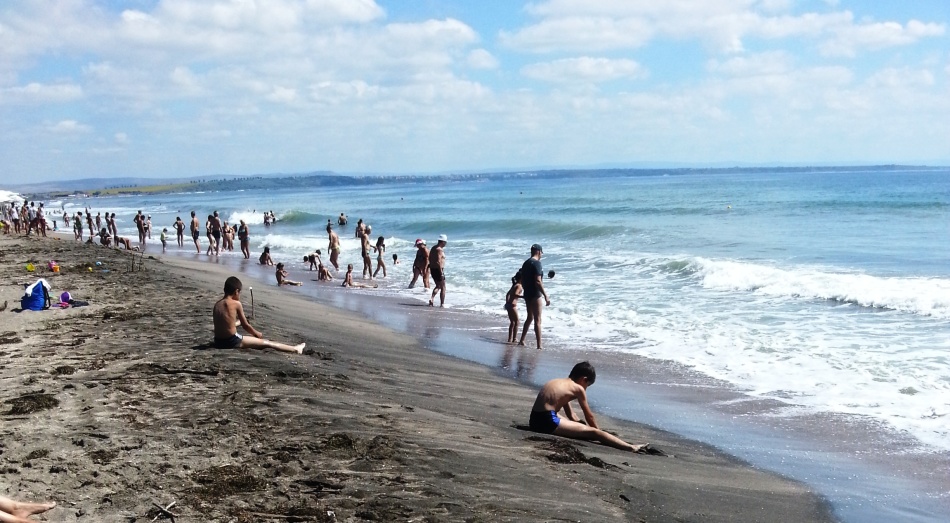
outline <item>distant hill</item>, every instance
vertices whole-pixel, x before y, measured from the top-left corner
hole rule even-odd
[[[79,193],[98,195],[212,191],[227,190],[266,190],[280,188],[362,185],[415,182],[454,181],[477,179],[531,178],[542,177],[555,179],[574,178],[604,178],[624,176],[650,176],[729,173],[757,173],[764,172],[779,173],[826,172],[831,173],[848,172],[923,171],[947,169],[947,167],[896,165],[878,165],[874,166],[834,166],[718,167],[561,169],[500,172],[482,172],[451,174],[390,175],[378,174],[347,175],[324,171],[296,174],[280,173],[250,176],[212,176],[197,178],[99,178],[31,184],[9,187],[31,198],[41,199]]]

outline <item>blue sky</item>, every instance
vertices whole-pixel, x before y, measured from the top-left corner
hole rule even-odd
[[[166,177],[311,171],[416,173],[587,166],[839,164],[898,163],[950,165],[950,1],[901,2],[812,0],[536,0],[424,0],[412,2],[374,0],[13,0],[0,3],[0,151],[4,179],[14,183],[70,178],[122,176]]]

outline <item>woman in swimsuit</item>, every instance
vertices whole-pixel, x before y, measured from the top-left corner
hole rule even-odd
[[[381,270],[383,271],[383,277],[387,277],[386,265],[385,265],[383,256],[386,249],[384,236],[379,236],[376,243],[375,248],[377,252],[377,266],[376,270],[373,274],[374,279]]]
[[[508,314],[509,319],[508,338],[508,343],[516,343],[519,324],[519,318],[517,308],[517,302],[518,298],[522,297],[523,293],[521,282],[521,272],[519,271],[511,278],[512,285],[506,295],[506,299],[505,308]]]

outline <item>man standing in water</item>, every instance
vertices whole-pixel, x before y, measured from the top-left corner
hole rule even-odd
[[[196,216],[196,212],[191,210],[191,216],[190,231],[198,254],[202,253],[201,252],[200,245],[200,223]]]
[[[523,296],[526,307],[526,318],[519,343],[519,345],[525,345],[524,341],[530,325],[533,323],[538,351],[542,349],[541,332],[541,298],[543,297],[548,307],[551,303],[542,283],[543,273],[540,257],[543,253],[542,248],[539,244],[533,244],[531,248],[531,255],[524,263],[521,269]]]
[[[326,229],[329,239],[328,250],[330,254],[329,259],[335,270],[339,270],[338,258],[340,253],[341,248],[339,236],[332,229],[332,225],[328,222]]]
[[[211,233],[215,242],[214,253],[216,256],[220,254],[221,243],[223,228],[222,223],[219,217],[218,211],[214,211],[210,224],[211,226]]]
[[[445,269],[445,261],[444,248],[447,243],[447,236],[443,233],[439,238],[437,245],[431,251],[429,255],[429,268],[434,284],[432,293],[428,305],[433,307],[436,294],[440,294],[440,307],[444,307],[444,302],[446,293],[444,267]]]

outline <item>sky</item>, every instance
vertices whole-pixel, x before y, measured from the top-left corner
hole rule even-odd
[[[415,0],[4,0],[0,5],[0,178],[11,184],[94,177],[185,177],[326,171],[345,173],[421,173],[615,166],[950,164],[950,2],[944,0],[886,1],[808,0]]]

